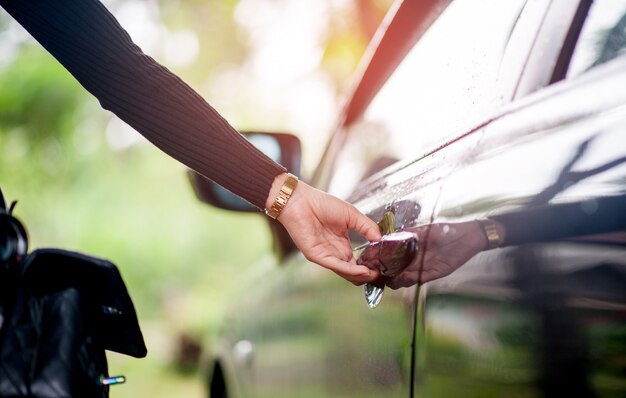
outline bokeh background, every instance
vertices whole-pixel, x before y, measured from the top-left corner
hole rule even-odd
[[[109,259],[119,266],[134,301],[149,351],[148,357],[140,360],[109,353],[111,375],[126,374],[128,382],[111,390],[114,397],[199,397],[206,396],[196,363],[203,345],[217,331],[227,303],[244,283],[254,277],[250,264],[271,259],[271,244],[262,214],[237,215],[208,207],[197,201],[185,176],[185,167],[158,150],[109,112],[102,110],[96,101],[0,7],[0,184],[8,201],[19,200],[15,212],[29,231],[30,248],[59,247]],[[238,129],[291,132],[302,140],[304,151],[303,175],[310,175],[323,150],[360,59],[379,22],[391,6],[392,0],[103,0],[141,49],[183,78]]]

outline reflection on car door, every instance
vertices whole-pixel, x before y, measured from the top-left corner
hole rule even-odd
[[[622,361],[626,354],[626,242],[622,231],[605,235],[553,241],[486,252],[477,256],[451,276],[427,285],[422,292],[422,326],[417,330],[418,367],[416,371],[418,395],[479,397],[495,394],[507,396],[623,396],[626,392]],[[580,77],[538,93],[526,103],[478,132],[482,137],[479,144],[446,180],[435,217],[436,222],[450,222],[477,218],[535,206],[568,203],[580,206],[582,217],[593,218],[606,197],[623,198],[626,191],[626,95],[611,88],[626,86],[626,59],[622,58]]]
[[[411,339],[406,319],[411,314],[401,293],[386,295],[384,305],[373,311],[367,307],[361,290],[327,271],[309,264],[300,256],[286,264],[259,277],[256,282],[254,304],[247,303],[245,313],[239,313],[239,329],[232,333],[254,350],[253,357],[234,372],[250,389],[242,394],[249,397],[378,397],[382,395],[392,397],[408,397],[410,348],[407,342]]]

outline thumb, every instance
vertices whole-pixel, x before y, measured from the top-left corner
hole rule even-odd
[[[372,220],[368,217],[364,215],[352,205],[349,205],[349,218],[348,227],[356,230],[360,234],[370,241],[380,240],[381,234],[379,226]]]

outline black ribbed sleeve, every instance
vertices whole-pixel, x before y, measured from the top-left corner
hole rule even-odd
[[[286,170],[255,148],[192,89],[173,73],[142,52],[109,11],[98,0],[0,0],[0,4],[98,100],[103,108],[112,112],[169,155],[259,207],[263,208],[274,177]]]

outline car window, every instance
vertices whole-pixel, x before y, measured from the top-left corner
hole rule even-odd
[[[592,4],[584,24],[568,69],[568,77],[576,76],[586,71],[626,53],[626,0],[596,0]]]
[[[478,124],[500,104],[496,79],[506,43],[525,1],[482,0],[478,2],[470,0],[458,0],[451,3],[409,53],[373,100],[360,119],[349,128],[344,146],[338,155],[329,188],[330,192],[345,198],[364,176],[375,172],[397,160],[417,156],[436,143],[452,135]]]

